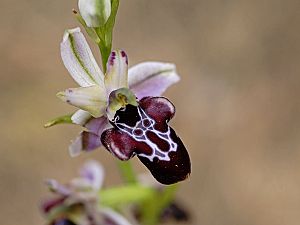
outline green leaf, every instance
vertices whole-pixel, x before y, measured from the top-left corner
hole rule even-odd
[[[58,124],[71,124],[73,123],[71,119],[71,118],[73,114],[67,114],[69,115],[64,115],[53,119],[49,121],[45,124],[44,125],[45,128],[48,128]]]

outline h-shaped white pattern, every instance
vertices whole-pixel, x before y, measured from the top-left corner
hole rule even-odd
[[[171,132],[169,125],[167,132],[161,132],[155,129],[156,122],[144,112],[144,110],[137,106],[139,117],[140,115],[140,120],[136,123],[134,127],[129,126],[124,123],[118,123],[119,117],[118,115],[113,121],[116,126],[122,131],[126,133],[130,136],[135,140],[139,142],[143,142],[147,144],[152,150],[152,154],[148,155],[143,153],[136,153],[140,156],[148,158],[152,163],[155,157],[156,157],[160,160],[166,161],[170,161],[169,153],[174,151],[175,153],[177,150],[177,143],[174,142],[170,136]],[[161,139],[169,143],[169,149],[167,152],[159,149],[159,147],[146,136],[146,131],[150,131],[154,133]]]

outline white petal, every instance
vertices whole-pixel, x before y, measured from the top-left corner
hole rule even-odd
[[[86,111],[82,110],[78,110],[72,115],[71,119],[74,124],[77,124],[82,126],[86,124],[92,117],[90,113]]]
[[[56,95],[64,101],[85,111],[89,112],[92,116],[97,117],[99,117],[103,115],[107,104],[106,99],[106,95],[105,90],[96,85],[93,85],[95,86],[76,88],[72,88],[68,89],[63,92],[60,92]]]
[[[83,35],[80,31],[80,28],[74,28],[76,29],[67,30],[64,35],[63,40],[61,44],[61,56],[64,64],[67,69],[73,78],[79,85],[83,87],[90,86],[96,84],[103,87],[104,85],[104,76],[97,63],[96,62],[94,57],[90,49],[86,40]]]
[[[131,67],[129,70],[128,80],[130,89],[134,92],[136,96],[140,99],[147,96],[159,96],[170,86],[175,83],[179,81],[180,79],[179,75],[177,74],[175,65],[170,63],[154,62],[144,62]]]
[[[107,72],[105,76],[105,85],[108,93],[109,93],[114,90],[121,88],[128,87],[128,80],[127,82],[128,76],[127,78],[128,70],[128,60],[127,56],[125,52],[121,50],[116,50],[118,51],[114,51],[111,53],[107,63]]]

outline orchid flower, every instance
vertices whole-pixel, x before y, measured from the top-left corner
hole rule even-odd
[[[66,31],[61,44],[61,55],[65,66],[73,78],[81,87],[77,88],[71,88],[57,94],[63,101],[79,108],[71,118],[73,123],[84,126],[87,130],[82,132],[70,146],[70,155],[75,156],[81,152],[93,150],[102,145],[120,160],[127,160],[136,155],[160,183],[169,184],[183,180],[190,174],[190,160],[187,151],[182,142],[173,129],[167,124],[175,113],[175,107],[167,98],[150,96],[159,96],[171,85],[179,81],[174,64],[157,62],[146,62],[138,64],[128,70],[128,59],[126,53],[121,50],[111,52],[107,65],[107,70],[105,74],[100,70],[84,37],[79,28]]]
[[[99,207],[98,202],[102,200],[98,198],[98,194],[103,182],[104,174],[102,166],[95,161],[89,161],[80,169],[80,177],[74,179],[66,185],[62,185],[55,180],[48,180],[47,183],[51,191],[57,195],[55,198],[46,200],[42,205],[42,209],[45,215],[48,219],[50,225],[131,225],[123,216],[109,208]]]

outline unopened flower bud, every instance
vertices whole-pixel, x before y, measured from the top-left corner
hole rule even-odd
[[[107,21],[111,13],[111,1],[109,0],[78,0],[78,5],[80,13],[88,27],[100,27],[104,25]]]

